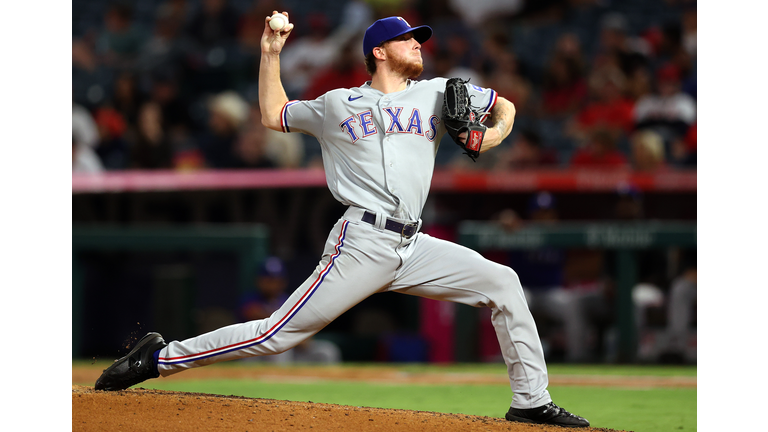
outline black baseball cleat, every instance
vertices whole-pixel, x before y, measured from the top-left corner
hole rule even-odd
[[[167,345],[159,333],[150,332],[138,341],[132,350],[125,356],[116,361],[110,367],[105,370],[95,383],[95,389],[111,391],[122,390],[151,378],[156,378],[160,376],[156,366],[154,356],[155,351],[163,348]]]
[[[526,409],[522,409],[510,408],[504,417],[510,421],[514,421],[531,423],[555,425],[565,427],[587,427],[590,425],[589,421],[579,416],[573,414],[551,402],[538,408]]]

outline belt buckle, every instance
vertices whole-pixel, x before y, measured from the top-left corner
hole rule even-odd
[[[415,233],[416,229],[418,228],[418,224],[403,224],[403,227],[401,231],[401,236],[405,237],[407,239],[411,238]],[[408,227],[413,228],[413,230],[412,234],[408,235],[405,232]]]

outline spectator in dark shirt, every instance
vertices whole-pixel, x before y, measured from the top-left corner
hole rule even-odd
[[[496,90],[498,94],[514,103],[518,114],[523,115],[532,113],[535,108],[534,90],[532,84],[521,74],[519,61],[515,54],[511,51],[502,51],[497,61],[496,67],[491,71],[482,85]]]
[[[621,14],[614,11],[605,15],[602,19],[600,33],[600,40],[599,50],[593,61],[594,65],[603,66],[610,64],[614,64],[619,67],[625,76],[631,75],[636,68],[647,65],[650,48],[642,38],[633,37],[629,34],[627,19]]]
[[[268,257],[262,265],[255,280],[255,290],[250,291],[241,298],[240,305],[240,316],[242,321],[249,321],[267,318],[280,308],[287,300],[290,293],[286,292],[288,284],[288,274],[283,261],[276,257]],[[267,361],[277,363],[301,362],[314,363],[338,363],[341,359],[341,351],[333,342],[310,338],[288,351],[272,356],[248,358],[244,361]]]
[[[563,282],[563,270],[565,255],[562,249],[547,247],[538,249],[515,251],[509,251],[510,267],[514,264],[523,285],[527,290],[526,294],[541,293],[555,287],[560,287]],[[550,192],[542,191],[532,196],[529,200],[527,210],[528,221],[540,224],[557,224],[559,220],[559,214],[555,197]]]
[[[173,153],[168,136],[163,126],[162,111],[159,105],[153,102],[147,102],[140,108],[138,123],[137,138],[132,148],[131,160],[131,164],[134,169],[168,169],[172,167],[173,163]]]
[[[255,289],[247,292],[241,299],[240,304],[240,316],[243,321],[249,321],[267,318],[281,306],[288,298],[288,293],[285,292],[288,283],[287,274],[283,261],[276,257],[269,257],[261,266],[254,282]]]
[[[237,138],[236,147],[235,151],[243,168],[273,168],[278,165],[268,156],[268,142],[269,130],[259,121],[247,122]],[[250,118],[255,118],[252,114]]]
[[[94,109],[105,101],[111,89],[114,72],[99,61],[92,41],[88,38],[72,40],[72,96],[74,102],[89,109]]]
[[[115,108],[127,122],[130,129],[138,123],[138,113],[140,106],[140,98],[137,86],[136,76],[130,72],[122,72],[115,78],[114,87],[112,98],[112,104]]]
[[[149,96],[150,100],[158,104],[162,112],[162,117],[164,129],[169,130],[180,128],[187,129],[191,129],[192,123],[189,113],[189,104],[182,95],[179,89],[179,75],[168,69],[160,69],[152,74],[151,86]]]
[[[162,4],[157,10],[152,33],[142,45],[137,61],[137,68],[143,72],[152,72],[162,69],[174,70],[180,68],[192,50],[192,47],[187,37],[182,33],[184,24],[182,17],[178,16],[181,12],[171,4]]]
[[[640,190],[633,184],[620,184],[616,191],[616,199],[613,214],[613,219],[623,221],[633,221],[642,220],[644,216],[643,196]]]
[[[236,153],[236,143],[241,127],[248,116],[249,110],[248,104],[235,92],[229,91],[216,95],[209,105],[209,112],[208,129],[201,134],[199,141],[199,145],[208,167],[213,168],[237,168],[242,165]]]
[[[133,10],[129,2],[116,2],[108,8],[104,18],[105,29],[97,41],[97,51],[101,57],[102,62],[107,66],[124,69],[133,66],[140,49],[147,35],[133,22]]]
[[[238,26],[238,17],[235,11],[232,9],[227,0],[203,0],[201,8],[192,18],[187,30],[187,32],[196,43],[202,48],[209,48],[234,40],[237,34]]]
[[[677,18],[664,23],[661,30],[662,37],[657,58],[663,63],[674,65],[679,71],[681,80],[688,78],[693,69],[693,57],[685,47],[683,32],[683,22]]]

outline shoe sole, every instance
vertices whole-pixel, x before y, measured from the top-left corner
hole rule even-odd
[[[162,336],[158,333],[152,332],[146,335],[140,339],[134,347],[128,354],[117,360],[111,365],[103,371],[102,376],[106,375],[109,372],[128,359],[138,351],[157,337],[162,340]]]
[[[575,428],[590,427],[588,426],[570,425],[564,424],[545,422],[538,422],[534,420],[525,418],[517,417],[510,414],[505,415],[506,420],[524,423],[528,423],[545,425],[549,425],[558,426],[566,428]]]

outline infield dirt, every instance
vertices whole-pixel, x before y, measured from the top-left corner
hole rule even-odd
[[[72,431],[188,431],[281,431],[310,430],[314,432],[346,430],[353,431],[469,431],[558,432],[570,430],[554,426],[529,425],[496,418],[456,414],[346,406],[340,405],[276,400],[165,391],[136,388],[114,392],[96,391],[91,387],[72,385]],[[590,431],[619,432],[612,429],[596,428],[583,428],[578,430]]]
[[[92,385],[77,385],[95,382],[105,364],[72,367],[72,431],[191,431],[279,431],[310,430],[314,432],[346,430],[356,431],[465,431],[562,432],[575,429],[510,422],[500,418],[418,411],[348,406],[307,402],[301,402],[155,390],[136,388],[115,392],[96,391]],[[368,382],[509,384],[504,374],[448,373],[406,373],[395,368],[381,367],[325,367],[321,368],[299,367],[202,368],[165,378],[162,380],[227,378],[287,381],[310,381],[315,379],[364,381]],[[550,377],[550,384],[567,385],[615,386],[638,388],[665,387],[696,387],[696,377],[635,377],[561,376]],[[585,428],[576,430],[612,432],[616,430],[601,428]]]

